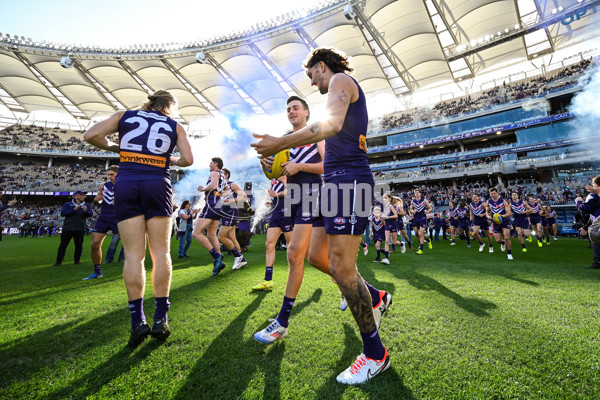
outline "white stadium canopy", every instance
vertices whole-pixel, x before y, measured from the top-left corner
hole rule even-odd
[[[424,87],[469,79],[508,61],[520,62],[557,51],[575,41],[588,40],[598,31],[596,8],[600,6],[600,0],[378,0],[356,1],[325,1],[306,15],[291,12],[269,23],[258,23],[251,29],[208,40],[187,43],[147,44],[125,48],[89,48],[40,42],[4,33],[0,35],[0,102],[13,113],[28,113],[38,110],[61,111],[81,120],[98,119],[120,109],[137,107],[154,89],[171,90],[178,99],[181,118],[188,123],[223,112],[280,113],[286,97],[296,94],[315,104],[323,100],[306,77],[302,62],[312,49],[321,46],[338,48],[351,57],[355,77],[367,94],[385,94],[400,97],[413,93]]]

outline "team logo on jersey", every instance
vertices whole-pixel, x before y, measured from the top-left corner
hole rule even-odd
[[[333,221],[335,224],[340,225],[344,224],[348,221],[345,218],[341,217],[335,217]]]
[[[356,217],[356,213],[354,212],[353,211],[350,218],[350,222],[352,225],[356,224],[357,220]]]

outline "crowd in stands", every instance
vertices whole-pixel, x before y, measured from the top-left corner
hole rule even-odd
[[[426,199],[435,207],[449,207],[449,201],[457,202],[464,201],[469,205],[473,193],[479,193],[485,200],[489,198],[489,188],[498,187],[500,196],[506,199],[510,199],[510,193],[516,191],[523,197],[529,194],[534,194],[538,200],[544,204],[557,205],[573,205],[576,197],[580,196],[585,198],[588,194],[585,188],[591,181],[594,176],[598,175],[600,171],[589,171],[579,176],[560,179],[556,178],[549,182],[544,183],[530,179],[509,181],[507,185],[501,185],[491,176],[487,181],[479,180],[464,180],[455,186],[451,186],[439,184],[435,185],[424,185],[398,186],[392,189],[392,193],[399,196],[406,202],[414,196],[414,189],[418,188]]]
[[[64,197],[57,198],[55,205],[41,204],[35,201],[28,201],[24,204],[20,203],[4,211],[3,216],[3,225],[8,228],[19,228],[19,237],[39,237],[59,234],[64,219],[61,215],[62,204],[64,201]],[[98,210],[95,210],[94,216],[87,221],[88,231],[94,225]]]
[[[104,165],[98,164],[82,164],[76,163],[64,165],[54,165],[49,167],[45,164],[38,163],[31,161],[16,162],[4,161],[0,161],[0,168],[3,172],[0,178],[0,185],[7,190],[50,191],[69,191],[76,190],[93,191],[97,190],[99,184],[98,180],[103,178],[105,174],[105,169]]]
[[[466,161],[446,162],[434,165],[429,165],[421,167],[409,168],[400,170],[384,171],[376,171],[373,173],[376,180],[384,180],[402,178],[416,178],[434,174],[466,172],[472,171],[477,169],[488,168],[498,164],[500,161],[500,156],[490,156]]]
[[[518,81],[511,83],[504,82],[500,85],[476,95],[468,95],[460,98],[439,102],[431,109],[415,109],[389,114],[381,118],[379,125],[371,125],[371,132],[385,131],[402,127],[408,127],[416,123],[425,123],[471,113],[495,106],[530,97],[541,95],[547,92],[577,83],[584,71],[598,61],[584,59],[578,63],[561,69],[555,72],[551,72],[547,75]]]
[[[0,131],[0,147],[8,147],[10,148],[49,151],[77,152],[96,153],[104,153],[104,151],[90,145],[83,140],[83,131],[79,131],[56,128],[46,128],[33,125],[22,125],[16,124]],[[116,140],[116,137],[110,137],[111,140]]]

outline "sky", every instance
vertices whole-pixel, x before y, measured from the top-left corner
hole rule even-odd
[[[167,2],[163,0],[128,1],[106,0],[93,2],[82,0],[75,1],[71,0],[22,0],[18,1],[0,0],[0,33],[23,36],[38,41],[43,40],[67,44],[96,45],[103,47],[110,47],[123,45],[180,42],[193,41],[232,32],[295,10],[316,5],[320,0],[305,0],[301,2],[284,0],[254,0],[250,1],[232,0],[211,1],[173,0]]]

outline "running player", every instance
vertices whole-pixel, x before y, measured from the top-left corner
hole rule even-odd
[[[501,251],[507,251],[507,257],[509,260],[513,260],[512,249],[512,244],[510,238],[510,233],[511,225],[508,218],[512,215],[512,212],[509,204],[499,196],[498,190],[495,188],[490,188],[489,190],[491,197],[488,201],[488,206],[490,214],[488,214],[488,218],[491,220],[494,214],[499,214],[502,218],[502,223],[500,224],[492,223],[496,241],[501,244]]]
[[[398,218],[395,207],[391,204],[392,196],[386,193],[383,197],[383,201],[384,207],[382,214],[382,218],[385,222],[385,232],[384,253],[384,257],[381,261],[382,265],[383,264],[389,265],[390,261],[389,260],[389,243],[391,236],[391,231],[396,231],[397,227],[396,222]]]
[[[543,234],[542,219],[541,214],[542,212],[540,203],[537,202],[534,196],[531,193],[528,197],[528,203],[531,209],[529,216],[530,226],[535,228],[535,230],[531,232],[533,234],[530,236],[535,236],[537,243],[538,247],[542,247],[542,240]]]
[[[312,52],[306,64],[307,74],[321,94],[328,94],[326,107],[329,117],[323,121],[313,123],[291,135],[275,138],[268,135],[255,135],[260,141],[253,144],[260,156],[268,156],[284,149],[321,141],[327,139],[324,164],[325,180],[324,196],[322,207],[328,246],[329,264],[323,267],[328,268],[348,303],[359,328],[363,342],[363,352],[352,365],[336,377],[339,383],[360,384],[387,370],[390,364],[388,351],[383,347],[379,336],[376,310],[386,310],[391,301],[389,293],[380,291],[365,283],[356,267],[357,253],[361,237],[367,225],[370,206],[372,202],[374,183],[366,155],[366,133],[368,122],[365,96],[357,82],[345,73],[352,71],[345,56],[332,49],[318,48]],[[313,265],[317,264],[309,255],[309,262]]]
[[[414,189],[414,199],[412,199],[410,206],[411,213],[413,217],[412,223],[415,234],[419,241],[419,250],[415,253],[420,255],[423,254],[423,246],[426,241],[430,250],[433,248],[430,238],[426,238],[427,218],[427,214],[434,210],[428,201],[422,197],[420,189]]]
[[[385,241],[385,225],[386,221],[381,218],[382,214],[380,207],[374,207],[372,217],[370,218],[370,222],[371,240],[375,245],[377,252],[377,256],[374,262],[381,262],[380,254],[381,250],[380,246],[383,241]]]
[[[398,216],[396,223],[396,231],[392,233],[392,243],[400,244],[402,253],[405,253],[406,249],[406,246],[404,242],[398,242],[398,233],[400,233],[408,244],[409,250],[412,251],[412,244],[407,234],[405,226],[403,221],[403,217],[407,214],[402,200],[398,197],[394,196],[392,198],[392,203],[395,209]]]
[[[531,241],[530,236],[530,226],[528,216],[533,210],[525,201],[521,200],[518,192],[512,192],[511,195],[511,203],[510,203],[513,214],[514,223],[523,252],[527,252],[525,241],[526,238]]]
[[[248,263],[241,253],[241,249],[235,234],[235,229],[238,218],[238,210],[237,201],[243,201],[247,198],[244,192],[237,183],[230,181],[230,171],[224,167],[222,170],[227,184],[223,197],[223,206],[221,210],[222,215],[221,220],[221,226],[218,232],[218,241],[226,246],[227,249],[233,253],[234,257],[234,263],[232,267],[233,270],[242,268]]]
[[[492,239],[489,229],[487,217],[488,212],[487,208],[487,204],[483,201],[478,193],[472,193],[472,201],[470,205],[470,218],[472,222],[474,237],[479,241],[479,253],[484,250],[485,246],[480,235],[480,230],[483,230],[488,242],[489,252],[494,253]]]
[[[547,220],[546,231],[546,240],[549,245],[550,239],[550,234],[552,234],[554,240],[557,240],[557,235],[556,212],[552,210],[551,204],[545,207],[545,215]]]
[[[271,215],[267,231],[265,247],[265,259],[266,267],[264,280],[260,283],[252,287],[252,291],[268,290],[272,290],[274,286],[273,277],[273,268],[276,257],[276,243],[283,232],[287,244],[290,243],[293,229],[293,220],[285,209],[284,199],[287,193],[285,187],[287,180],[287,176],[283,176],[278,179],[271,180],[271,186],[268,192],[271,197]]]
[[[198,191],[205,193],[205,205],[194,228],[193,237],[210,253],[213,258],[213,267],[212,276],[216,276],[226,266],[223,260],[223,256],[220,252],[220,244],[217,237],[217,231],[220,220],[223,216],[222,208],[223,204],[222,199],[223,192],[227,187],[227,181],[222,171],[223,165],[223,160],[218,157],[214,157],[209,164],[210,174],[206,186],[198,186]],[[207,230],[207,236],[204,235],[204,230]]]
[[[183,127],[170,117],[176,110],[176,98],[168,91],[160,90],[148,96],[148,101],[137,111],[118,111],[105,120],[94,125],[84,135],[84,139],[93,145],[107,151],[120,152],[119,172],[115,182],[115,213],[121,238],[125,249],[125,260],[123,274],[129,300],[129,308],[131,316],[131,333],[128,346],[136,348],[150,333],[155,339],[164,340],[169,336],[170,330],[167,321],[167,312],[170,307],[169,296],[172,268],[170,253],[171,217],[173,212],[171,183],[169,165],[184,167],[193,164],[193,155]],[[152,330],[147,325],[143,311],[143,297],[145,286],[144,260],[146,253],[146,236],[153,264],[152,278],[156,305]],[[119,132],[119,144],[111,143],[107,137],[115,132]],[[181,157],[172,157],[173,150],[176,145]]]
[[[451,238],[450,246],[456,245],[455,239],[455,235],[459,232],[459,226],[457,210],[454,201],[449,201],[449,207],[447,217],[449,221],[450,230]]]
[[[470,214],[465,202],[461,200],[458,205],[457,210],[456,208],[458,223],[458,231],[460,236],[464,236],[466,239],[467,245],[470,249],[470,225],[471,227],[470,218]]]
[[[119,234],[114,207],[114,185],[118,170],[118,166],[112,165],[107,168],[108,181],[101,183],[98,192],[93,202],[101,203],[100,213],[97,219],[94,227],[92,231],[91,250],[92,261],[94,265],[94,272],[82,280],[88,280],[103,277],[101,268],[102,260],[102,251],[101,246],[109,230],[114,234]]]

